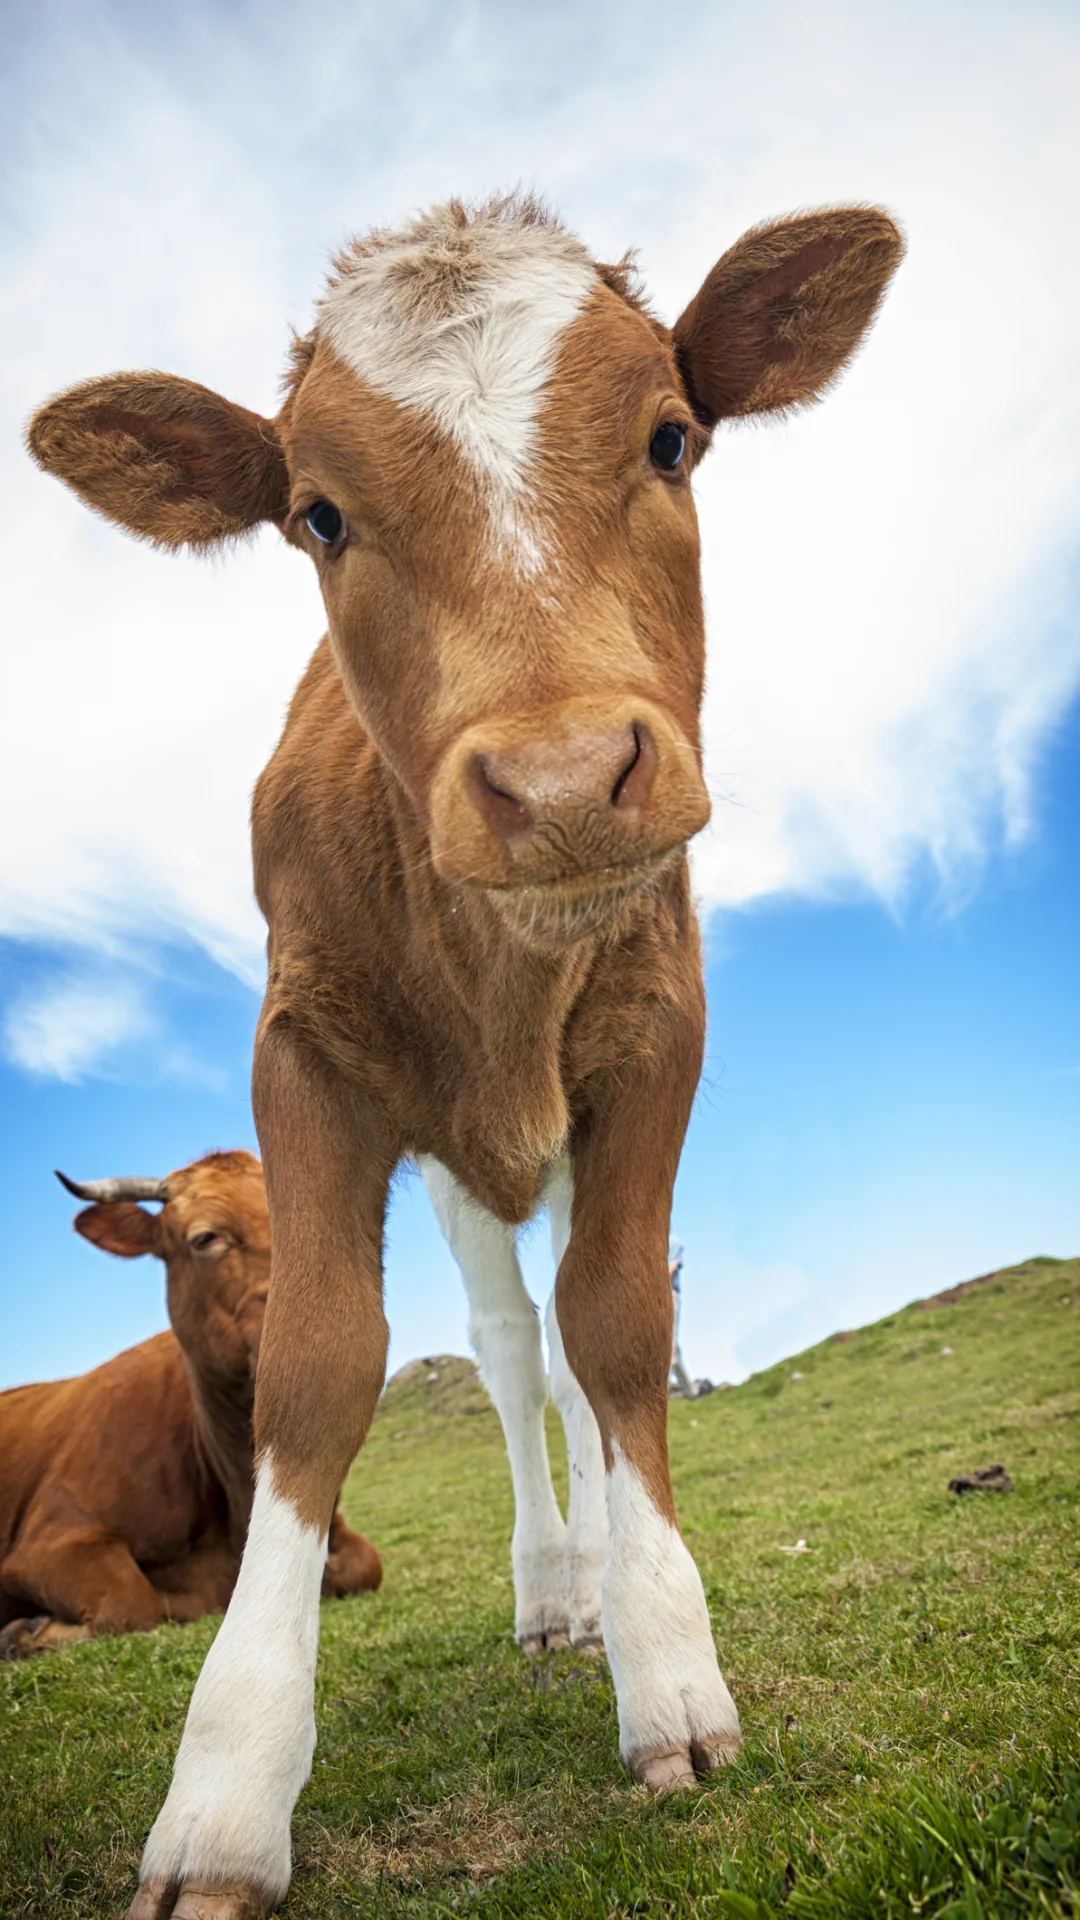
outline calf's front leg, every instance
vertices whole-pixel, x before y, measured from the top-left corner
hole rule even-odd
[[[686,1786],[734,1756],[740,1746],[739,1716],[719,1670],[701,1579],[677,1525],[667,1453],[667,1382],[672,1340],[672,1306],[667,1253],[672,1187],[698,1073],[701,1036],[696,1021],[670,1010],[668,1030],[657,1035],[645,1058],[594,1080],[592,1105],[576,1129],[572,1147],[573,1203],[570,1239],[557,1276],[555,1302],[566,1358],[597,1419],[605,1468],[608,1544],[602,1591],[603,1634],[617,1694],[621,1752],[634,1775],[659,1793]]]
[[[385,1373],[387,1335],[381,1297],[382,1230],[391,1163],[385,1131],[326,1065],[287,1032],[263,1030],[256,1051],[254,1099],[267,1183],[273,1252],[271,1285],[260,1351],[255,1403],[256,1488],[245,1553],[230,1606],[195,1687],[169,1793],[147,1843],[132,1920],[253,1920],[276,1907],[290,1884],[290,1814],[310,1770],[315,1741],[313,1698],[319,1603],[329,1529],[339,1489],[370,1422]]]

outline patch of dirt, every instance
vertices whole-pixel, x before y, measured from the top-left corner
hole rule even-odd
[[[834,1590],[864,1593],[887,1582],[910,1579],[915,1571],[914,1564],[907,1562],[890,1562],[878,1565],[860,1556],[856,1556],[843,1567],[832,1573],[825,1575],[825,1583]]]
[[[818,1675],[794,1675],[742,1672],[737,1673],[725,1667],[725,1677],[730,1690],[741,1698],[745,1697],[766,1700],[776,1696],[783,1697],[792,1693],[832,1696],[838,1694],[849,1683]]]
[[[994,1270],[972,1278],[940,1292],[912,1303],[917,1309],[924,1310],[956,1304],[974,1290],[997,1280],[1013,1280],[1020,1279],[1045,1270],[1058,1269],[1068,1264],[1050,1256],[1034,1256],[1029,1260],[1012,1267]]]
[[[1049,1397],[1036,1405],[1005,1410],[1002,1416],[1009,1429],[1034,1430],[1044,1428],[1056,1422],[1080,1417],[1080,1392],[1073,1390]]]
[[[956,1304],[973,1290],[1001,1277],[1006,1270],[994,1270],[943,1290],[938,1294],[913,1302],[914,1306],[921,1310]]]
[[[516,1866],[542,1849],[538,1829],[518,1805],[492,1800],[477,1790],[467,1795],[456,1795],[434,1806],[408,1806],[377,1832],[373,1827],[352,1834],[326,1831],[304,1857],[304,1868],[331,1881],[361,1879],[373,1884],[386,1876],[420,1886],[453,1874],[465,1876],[480,1884]]]

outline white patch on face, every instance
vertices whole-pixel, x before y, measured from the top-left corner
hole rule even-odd
[[[738,1714],[719,1669],[700,1575],[677,1529],[657,1510],[640,1475],[614,1442],[612,1468],[607,1478],[609,1544],[603,1591],[605,1641],[618,1701],[621,1753],[629,1762],[644,1755],[676,1752],[719,1735],[739,1736]]]
[[[552,1397],[562,1419],[567,1444],[569,1483],[565,1576],[573,1643],[596,1642],[602,1636],[602,1580],[606,1555],[608,1526],[605,1493],[605,1473],[599,1429],[592,1409],[566,1358],[553,1293],[548,1302],[546,1317]],[[546,1183],[544,1198],[549,1211],[553,1252],[557,1268],[570,1241],[573,1185],[569,1159],[560,1159]]]
[[[217,1884],[252,1884],[276,1904],[286,1892],[291,1875],[290,1828],[292,1809],[311,1768],[315,1739],[313,1689],[318,1637],[319,1594],[326,1554],[326,1536],[301,1522],[292,1504],[276,1492],[269,1453],[259,1467],[247,1544],[232,1601],[196,1683],[167,1799],[148,1839],[141,1870],[142,1879],[175,1883],[191,1879]]]
[[[523,1282],[517,1257],[515,1232],[473,1200],[439,1160],[424,1157],[419,1164],[441,1228],[461,1271],[469,1302],[469,1334],[483,1380],[499,1414],[505,1436],[515,1495],[515,1522],[512,1549],[515,1596],[515,1633],[522,1643],[568,1633],[568,1622],[564,1583],[564,1525],[552,1487],[544,1423],[548,1391],[537,1312]]]
[[[397,233],[376,235],[358,244],[318,308],[317,331],[361,378],[402,406],[422,411],[455,441],[485,484],[494,550],[526,577],[536,576],[549,562],[550,542],[528,484],[537,418],[564,332],[598,283],[595,267],[580,244],[556,225],[520,223],[481,214],[462,227],[447,208],[439,208]]]

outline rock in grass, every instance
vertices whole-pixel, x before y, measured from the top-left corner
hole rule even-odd
[[[997,1464],[974,1470],[970,1475],[956,1476],[948,1482],[948,1492],[959,1495],[977,1491],[995,1491],[1008,1494],[1014,1490],[1013,1482],[1002,1464]]]

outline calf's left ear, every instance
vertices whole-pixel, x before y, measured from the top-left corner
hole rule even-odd
[[[30,453],[41,467],[65,482],[90,507],[131,532],[167,547],[206,548],[243,535],[265,520],[281,520],[289,509],[289,483],[285,459],[274,423],[196,383],[163,373],[120,373],[80,385],[48,402],[32,419],[26,436]]]
[[[131,1258],[161,1251],[159,1216],[152,1215],[139,1205],[130,1202],[118,1201],[91,1205],[78,1213],[73,1222],[75,1230],[92,1243],[117,1256]]]
[[[711,429],[721,419],[779,412],[819,399],[847,364],[873,320],[905,247],[901,233],[891,217],[875,208],[838,208],[790,218],[750,230],[720,259],[675,325],[672,339],[689,400],[702,424]]]

